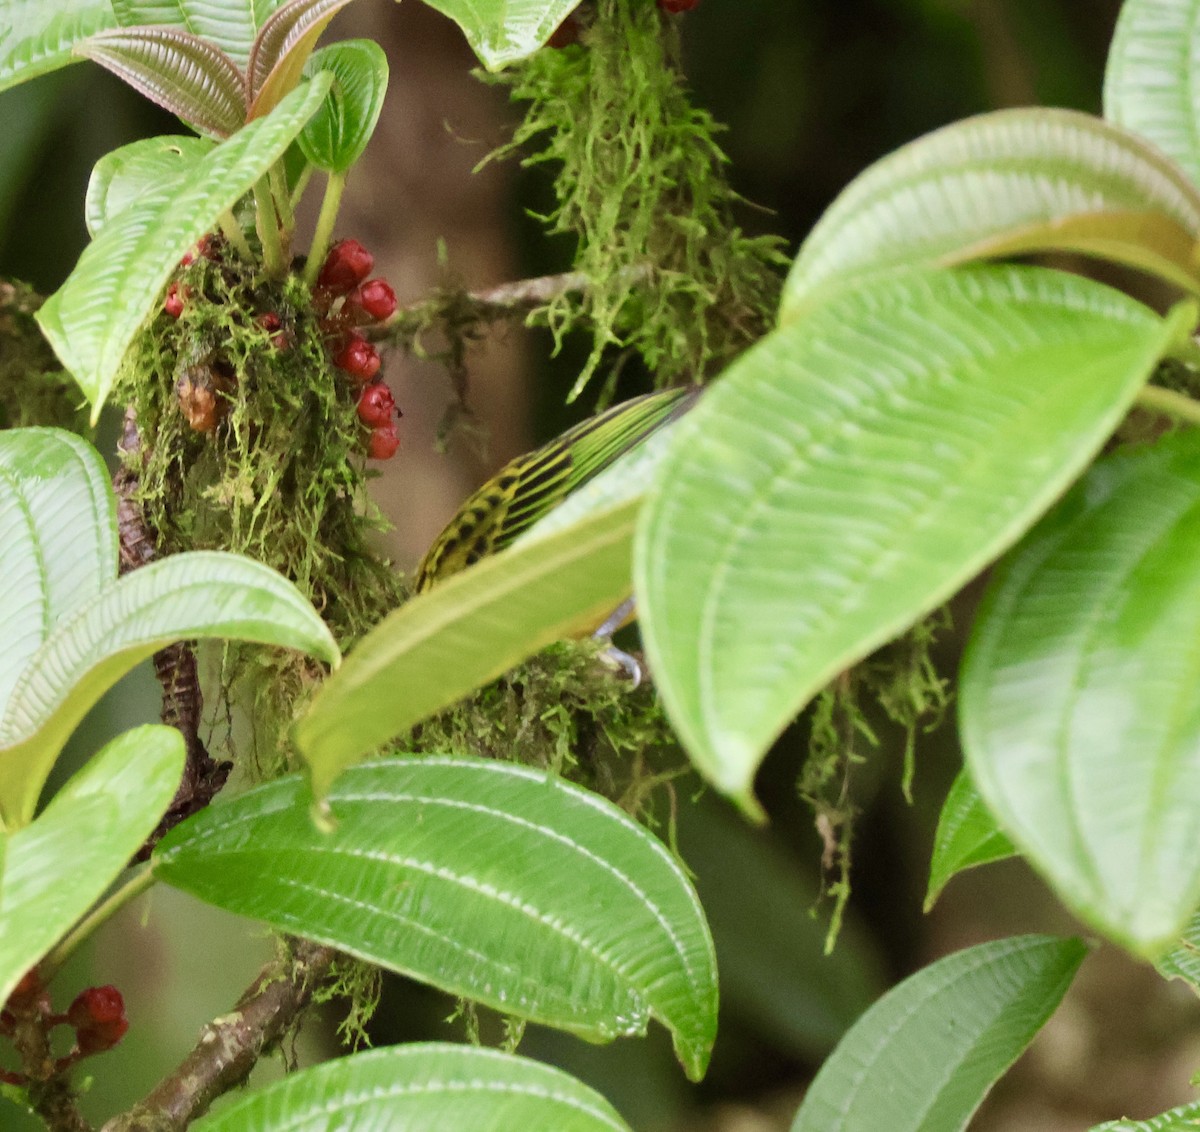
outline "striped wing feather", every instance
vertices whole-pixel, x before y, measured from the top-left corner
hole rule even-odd
[[[505,548],[566,497],[691,405],[700,390],[693,387],[650,394],[622,403],[584,421],[534,451],[515,458],[467,499],[431,546],[416,569],[414,583],[416,593],[429,589],[435,582]]]

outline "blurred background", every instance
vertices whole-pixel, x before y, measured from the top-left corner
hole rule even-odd
[[[520,1051],[564,1066],[602,1090],[640,1132],[773,1132],[787,1128],[807,1082],[846,1026],[889,985],[948,951],[1010,933],[1078,930],[1037,879],[1019,864],[996,865],[956,879],[929,916],[921,910],[936,814],[960,760],[951,722],[919,740],[913,805],[900,792],[902,737],[880,724],[881,743],[854,772],[855,801],[864,811],[855,841],[853,887],[847,926],[832,957],[821,954],[829,905],[817,902],[821,848],[794,784],[808,734],[803,720],[785,736],[763,770],[758,790],[773,818],[768,830],[751,830],[714,798],[684,808],[679,840],[713,924],[722,974],[723,1018],[712,1069],[702,1086],[688,1086],[662,1033],[601,1048],[531,1028]],[[748,229],[781,233],[793,251],[838,190],[873,160],[931,128],[986,109],[1040,103],[1098,112],[1104,61],[1118,0],[704,0],[685,20],[687,68],[697,101],[730,127],[724,138],[735,188],[764,209],[739,218]],[[507,136],[516,117],[503,92],[472,77],[474,60],[454,25],[421,4],[369,0],[339,15],[327,38],[370,35],[386,47],[393,68],[387,106],[368,155],[351,179],[339,233],[365,242],[404,304],[447,282],[477,288],[569,267],[570,247],[544,238],[529,215],[550,201],[548,172],[495,163],[476,176],[472,167]],[[1078,1132],[1103,1119],[1150,1115],[1195,1096],[1188,1079],[1200,1065],[1200,1007],[1189,992],[1103,946],[1095,949],[1064,1004],[1026,1057],[999,1085],[972,1127],[984,1132]],[[553,360],[549,335],[509,325],[476,344],[468,360],[472,406],[486,429],[486,446],[459,435],[444,455],[435,451],[434,434],[453,393],[443,369],[400,355],[387,358],[386,376],[404,413],[402,451],[375,483],[377,500],[395,527],[387,548],[402,569],[413,563],[465,495],[493,469],[568,422],[562,403],[582,353],[570,347]],[[126,995],[132,1027],[123,1046],[94,1063],[97,1080],[84,1105],[96,1119],[137,1098],[187,1051],[204,1021],[228,1009],[273,948],[263,931],[164,890],[128,909],[64,975],[62,1002],[88,983],[116,983]],[[47,293],[64,279],[85,241],[81,204],[90,167],[105,152],[136,137],[177,130],[176,124],[96,67],[81,65],[0,95],[0,275],[22,278]],[[390,980],[371,1032],[375,1043],[463,1036],[446,997]],[[135,673],[95,714],[74,745],[85,755],[110,734],[157,715],[157,688],[146,673]],[[943,674],[953,674],[976,588],[961,597],[937,654]],[[332,1047],[333,1008],[287,1055],[304,1065]],[[0,1100],[0,1128],[25,1127]],[[278,1058],[259,1072],[280,1073]]]

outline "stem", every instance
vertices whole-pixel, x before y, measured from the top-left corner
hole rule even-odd
[[[344,189],[346,178],[345,174],[329,173],[325,191],[304,273],[304,279],[310,288],[315,284],[319,272],[328,252]]]
[[[1138,393],[1135,402],[1141,408],[1193,425],[1200,425],[1200,403],[1187,395],[1155,385],[1144,385]]]
[[[256,206],[256,224],[263,250],[264,263],[269,274],[281,278],[287,271],[280,237],[279,224],[272,197],[266,178],[262,178],[255,184],[254,191]]]
[[[88,914],[47,956],[39,965],[43,980],[48,982],[71,954],[92,932],[133,899],[157,881],[148,862],[131,872],[129,876]]]
[[[308,186],[316,168],[310,164],[306,164],[296,181],[291,194],[289,203],[294,213]]]
[[[251,248],[240,225],[234,216],[231,210],[225,210],[219,218],[219,225],[223,234],[228,242],[247,263],[253,262],[254,256]]]
[[[289,240],[295,225],[295,218],[285,176],[282,158],[271,167],[269,174],[269,178],[276,209],[281,221],[286,236]]]

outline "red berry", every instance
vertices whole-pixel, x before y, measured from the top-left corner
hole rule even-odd
[[[346,336],[343,344],[333,360],[335,365],[360,383],[369,382],[376,374],[380,368],[381,360],[376,348],[360,334],[351,333]]]
[[[103,986],[87,988],[78,995],[68,1008],[67,1019],[71,1025],[77,1029],[111,1024],[124,1018],[124,1008],[123,999],[119,991],[112,984]]]
[[[374,427],[384,427],[391,422],[395,412],[395,403],[391,392],[387,385],[380,382],[366,386],[360,395],[357,407],[358,416],[364,424]]]
[[[265,312],[257,317],[255,321],[258,326],[269,333],[273,333],[281,329],[282,322],[278,314],[274,312]]]
[[[395,454],[399,446],[399,438],[394,423],[389,422],[373,429],[369,442],[368,455],[373,459],[384,460],[389,459]]]
[[[357,240],[345,239],[334,245],[327,257],[318,276],[318,285],[336,293],[346,293],[366,278],[374,266],[373,256]]]
[[[658,5],[661,10],[670,14],[674,14],[694,10],[698,5],[700,0],[658,0]]]
[[[384,279],[371,279],[361,284],[346,300],[347,306],[361,310],[368,316],[367,321],[382,321],[390,317],[397,308],[397,299],[394,291]]]
[[[184,308],[184,300],[177,283],[170,283],[163,306],[164,311],[172,318],[177,319],[181,316]]]
[[[119,991],[111,985],[87,988],[78,995],[69,1008],[66,1016],[67,1020],[76,1030],[76,1041],[81,1057],[114,1048],[128,1030],[128,1022],[125,1016],[123,999]]]
[[[578,21],[572,16],[568,16],[558,27],[547,41],[547,46],[554,49],[563,49],[578,42],[580,35],[580,29]]]

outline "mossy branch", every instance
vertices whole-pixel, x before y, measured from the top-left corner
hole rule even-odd
[[[290,953],[266,965],[232,1010],[206,1026],[198,1043],[173,1072],[165,1078],[135,1108],[108,1121],[100,1132],[181,1132],[204,1113],[216,1099],[242,1083],[266,1050],[287,1034],[329,974],[338,954],[332,949],[306,941],[298,941]]]

